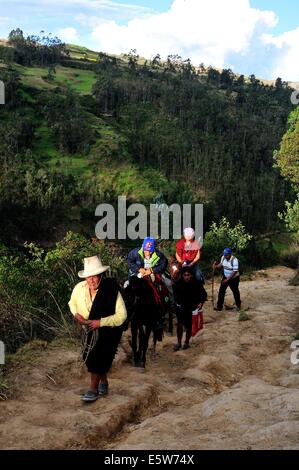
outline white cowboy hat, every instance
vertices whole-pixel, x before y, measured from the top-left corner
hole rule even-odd
[[[94,256],[90,257],[84,258],[84,270],[78,272],[78,276],[81,278],[85,278],[101,274],[106,271],[111,267],[109,266],[103,266],[101,261],[99,257],[97,256]]]

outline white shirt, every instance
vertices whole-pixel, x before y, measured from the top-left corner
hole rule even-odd
[[[227,278],[231,276],[233,272],[234,272],[238,273],[233,277],[236,277],[240,275],[239,271],[239,263],[238,259],[234,256],[230,256],[232,257],[228,260],[224,257],[222,257],[221,262],[222,265],[224,270],[224,276]]]
[[[152,268],[152,259],[151,257],[149,258],[144,258],[144,269],[148,269]]]

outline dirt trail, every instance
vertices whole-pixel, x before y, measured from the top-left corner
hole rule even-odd
[[[14,372],[15,390],[14,398],[0,404],[0,449],[11,449],[162,449],[299,449],[299,367],[290,363],[290,346],[295,334],[299,332],[299,288],[288,286],[287,282],[293,271],[282,266],[255,273],[254,280],[241,282],[241,291],[244,307],[249,306],[250,321],[240,322],[235,311],[213,312],[211,302],[206,303],[205,314],[206,325],[203,332],[192,340],[192,349],[185,351],[171,352],[175,338],[166,337],[159,346],[156,360],[149,358],[146,372],[142,373],[130,365],[128,339],[125,335],[118,356],[110,376],[110,394],[90,405],[80,403],[79,395],[88,385],[88,374],[77,366],[77,349],[53,344],[42,351],[37,351],[38,359],[32,364],[25,364]],[[228,295],[227,303],[233,302]]]

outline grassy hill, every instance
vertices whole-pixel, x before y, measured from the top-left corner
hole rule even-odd
[[[23,216],[31,206],[31,215],[35,213],[32,204],[45,210],[51,206],[53,221],[63,200],[69,208],[64,213],[80,212],[82,221],[87,213],[91,216],[95,206],[102,201],[115,201],[118,195],[126,195],[129,200],[148,204],[159,199],[168,203],[205,202],[207,223],[226,215],[233,222],[240,220],[254,232],[273,230],[277,223],[277,212],[281,209],[290,190],[273,167],[273,154],[285,130],[288,115],[292,107],[289,98],[290,90],[284,82],[280,88],[253,78],[243,78],[228,70],[206,69],[201,73],[189,62],[174,58],[167,61],[147,62],[132,52],[124,56],[109,56],[75,45],[68,45],[54,60],[51,49],[24,41],[14,46],[5,41],[0,41],[0,75],[7,85],[7,105],[0,110],[2,118],[0,128],[0,163],[3,170],[3,194],[12,191],[9,172],[17,171],[21,176],[20,187],[35,195],[23,194],[21,200],[16,196],[9,198],[14,202],[10,214],[18,207],[28,206]],[[47,176],[40,177],[39,169]],[[3,204],[4,217],[7,210]],[[45,56],[49,62],[45,67]]]
[[[119,156],[116,160],[98,157],[99,149],[106,149],[106,153],[125,144],[125,139],[118,130],[112,125],[107,117],[102,118],[85,111],[85,116],[89,127],[95,131],[96,136],[90,150],[87,155],[79,152],[71,155],[66,155],[58,149],[50,129],[44,119],[37,119],[32,146],[32,152],[35,157],[49,168],[67,175],[89,177],[96,171],[101,180],[109,181],[110,185],[117,191],[135,200],[145,199],[150,201],[157,193],[156,185],[152,185],[146,174],[142,175],[141,169],[133,162],[129,154],[122,149],[123,157]],[[87,96],[92,94],[92,89],[96,81],[96,75],[94,70],[85,70],[80,68],[81,64],[95,63],[98,57],[98,53],[80,46],[70,44],[66,46],[69,54],[69,61],[72,66],[68,68],[67,64],[55,66],[55,72],[51,81],[47,76],[47,68],[35,66],[23,66],[16,63],[12,65],[19,74],[22,87],[19,92],[26,104],[33,107],[38,106],[39,99],[42,94],[52,92],[58,88],[63,95],[67,87],[80,96]],[[168,186],[167,178],[157,171],[155,179],[160,181],[161,188]],[[12,47],[7,40],[0,40],[0,45],[7,47]],[[124,65],[125,61],[118,59]],[[4,64],[0,64],[4,68]]]

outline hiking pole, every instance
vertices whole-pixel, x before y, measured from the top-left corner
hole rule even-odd
[[[212,302],[213,308],[215,307],[214,300],[214,285],[215,269],[213,265],[212,272]]]

